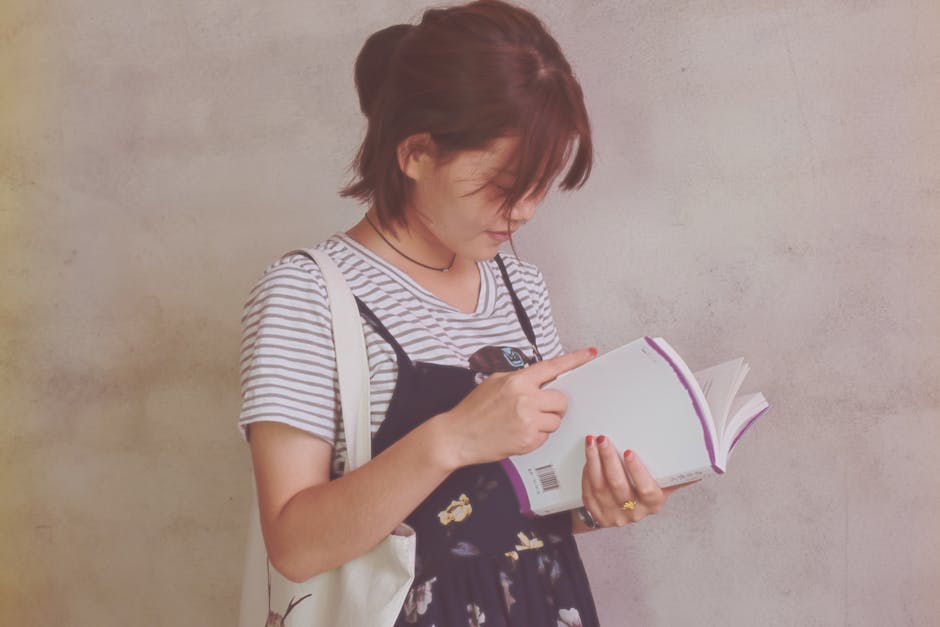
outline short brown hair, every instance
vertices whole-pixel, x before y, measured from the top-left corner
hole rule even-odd
[[[571,165],[559,185],[564,191],[582,187],[590,174],[593,158],[590,126],[581,88],[557,43],[533,13],[499,0],[481,0],[464,5],[426,11],[418,25],[393,25],[370,36],[356,60],[355,77],[361,108],[368,120],[367,134],[352,164],[356,178],[339,193],[376,206],[380,222],[387,228],[404,223],[404,209],[410,182],[401,171],[397,158],[397,145],[411,135],[428,132],[444,160],[460,151],[482,149],[499,137],[518,136],[520,140],[512,161],[516,181],[506,194],[503,209],[508,210],[529,193],[538,196],[547,190],[569,161]]]

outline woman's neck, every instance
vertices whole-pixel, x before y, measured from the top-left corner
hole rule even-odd
[[[409,244],[420,240],[412,228],[409,237],[390,238],[386,230],[381,231],[394,247],[380,237],[365,218],[347,231],[346,235],[401,271],[438,298],[455,308],[466,313],[474,311],[477,304],[481,282],[479,270],[474,260],[459,256],[453,257],[453,264],[447,272],[426,268],[403,256],[402,251],[411,256],[414,250],[415,259],[424,263],[426,258],[418,257],[419,250],[430,250],[432,246],[424,249],[417,246],[408,249]],[[379,226],[373,214],[368,214],[374,225]],[[409,232],[401,228],[396,232],[400,235]],[[437,263],[442,256],[439,252],[439,257],[431,260]],[[394,249],[401,244],[401,253]],[[449,261],[436,267],[444,267]]]
[[[457,271],[466,264],[452,251],[438,241],[420,220],[412,220],[405,226],[398,226],[393,232],[382,227],[374,211],[370,210],[362,220],[347,231],[347,235],[405,272],[410,275],[421,270],[431,273],[439,273],[444,274]]]

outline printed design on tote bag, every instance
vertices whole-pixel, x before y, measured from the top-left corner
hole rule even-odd
[[[271,608],[271,603],[270,594],[271,590],[270,575],[270,562],[268,565],[268,616],[264,627],[285,627],[285,621],[292,610],[304,600],[311,596],[310,594],[305,595],[296,601],[292,598],[289,602],[287,607],[283,614],[275,613]]]
[[[269,612],[265,627],[284,627],[286,619],[292,610],[301,602],[311,595],[308,594],[295,601],[292,598],[284,614],[282,615],[270,610],[269,607]]]

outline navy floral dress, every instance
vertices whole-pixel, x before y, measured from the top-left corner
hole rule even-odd
[[[509,480],[498,462],[460,468],[444,481],[405,521],[417,531],[416,577],[395,627],[504,627],[586,627],[599,625],[593,599],[571,530],[570,513],[531,519],[520,514],[519,505]],[[385,420],[373,439],[373,451],[376,455],[430,417],[453,408],[475,387],[483,363],[490,372],[524,367],[540,358],[529,318],[513,290],[501,258],[496,258],[530,345],[527,350],[516,347],[488,347],[473,357],[468,368],[412,361],[391,334],[364,303],[358,302],[361,314],[397,352],[398,380]]]

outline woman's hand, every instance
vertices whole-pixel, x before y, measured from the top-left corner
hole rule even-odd
[[[627,450],[622,458],[609,438],[600,435],[596,440],[591,436],[586,436],[586,460],[582,475],[582,498],[585,506],[598,527],[622,526],[659,512],[671,494],[685,484],[661,488],[650,474],[645,466],[632,451]]]
[[[510,373],[497,373],[490,376],[478,386],[453,409],[439,416],[446,429],[446,442],[456,466],[461,466],[495,461],[536,449],[558,428],[568,406],[568,399],[561,391],[541,388],[546,382],[595,358],[597,349],[583,349],[540,362]]]

